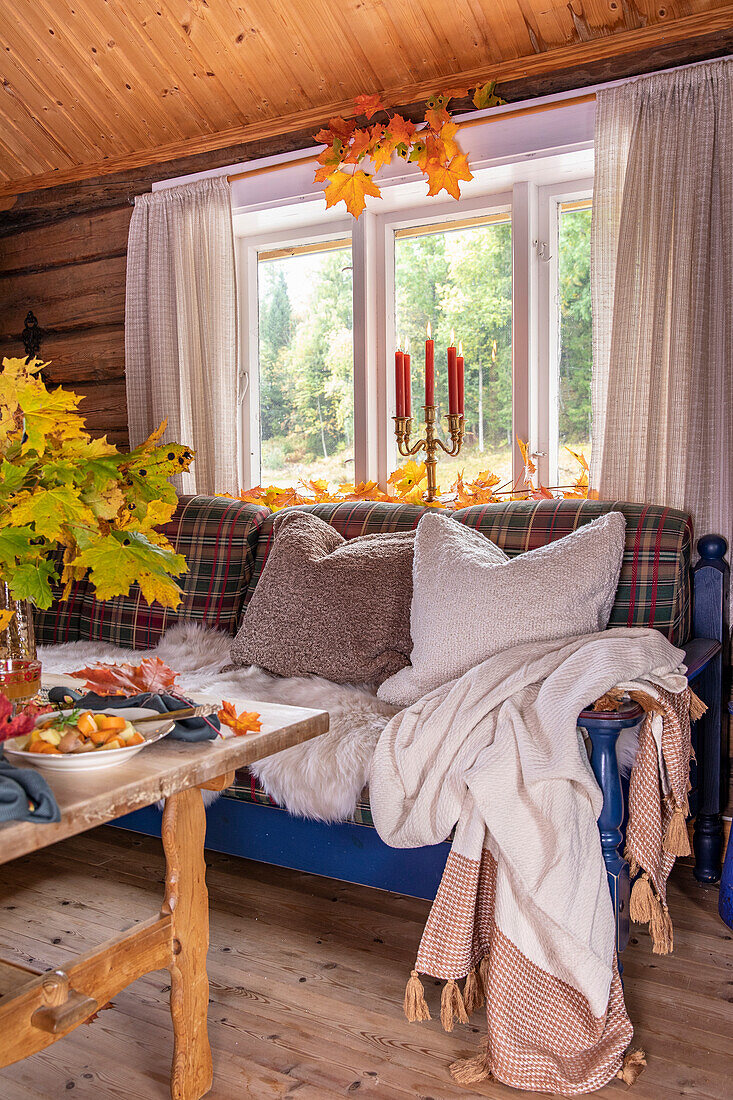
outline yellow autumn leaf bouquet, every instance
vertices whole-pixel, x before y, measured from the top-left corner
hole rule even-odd
[[[0,576],[16,600],[30,600],[39,608],[48,608],[53,600],[51,582],[62,581],[66,598],[74,581],[88,575],[100,600],[127,593],[138,582],[145,600],[175,608],[182,594],[174,578],[187,572],[187,563],[156,528],[172,517],[178,498],[168,478],[189,468],[194,454],[180,444],[160,444],[165,423],[142,445],[129,453],[121,453],[104,438],[91,438],[77,408],[81,397],[61,388],[49,390],[39,375],[45,364],[37,360],[4,358],[0,375]]]

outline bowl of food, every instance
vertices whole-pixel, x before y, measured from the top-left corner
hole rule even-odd
[[[174,722],[162,714],[157,722],[147,722],[138,729],[134,723],[143,718],[157,717],[157,712],[148,708],[126,708],[122,710],[111,708],[94,712],[77,708],[39,716],[36,726],[30,733],[8,739],[3,746],[6,756],[15,764],[33,764],[43,769],[71,771],[92,771],[123,763],[147,746],[165,736],[173,728]]]

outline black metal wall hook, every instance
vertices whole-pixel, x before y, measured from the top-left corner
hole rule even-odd
[[[25,326],[21,334],[21,338],[25,351],[27,360],[38,358],[42,339],[44,334],[33,311],[29,310],[25,319]]]

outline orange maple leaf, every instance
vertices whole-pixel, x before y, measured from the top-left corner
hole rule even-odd
[[[260,714],[256,712],[243,712],[238,715],[233,704],[223,700],[222,707],[217,713],[220,722],[232,729],[237,736],[244,735],[251,732],[260,732],[261,728]]]
[[[415,124],[411,121],[406,119],[399,114],[394,114],[390,120],[387,127],[387,132],[394,143],[395,147],[399,145],[409,146],[412,138],[416,130]]]
[[[102,663],[70,673],[71,677],[85,680],[85,690],[101,695],[111,695],[130,696],[148,692],[156,693],[169,691],[176,686],[176,674],[160,658],[142,658],[138,666],[125,662],[118,664],[108,664]]]
[[[448,94],[435,94],[428,99],[425,117],[428,125],[435,130],[439,130],[444,123],[450,121],[450,115],[446,109],[446,105],[450,98]]]
[[[529,450],[529,445],[517,437],[517,444],[521,452],[524,465],[524,477],[526,482],[530,485],[532,476],[536,471],[536,466],[532,459]]]
[[[357,108],[369,121],[377,110],[384,110],[385,106],[382,102],[381,97],[378,92],[373,94],[362,94],[356,97],[354,101]]]
[[[341,201],[345,203],[347,210],[354,218],[358,218],[366,206],[366,196],[381,197],[381,192],[379,188],[373,181],[371,176],[362,170],[357,170],[352,173],[337,171],[332,174],[331,181],[325,191],[326,206],[330,207]]]
[[[370,150],[372,143],[371,135],[368,130],[356,130],[352,136],[351,140],[347,148],[347,152],[343,159],[343,163],[354,164],[359,162]]]
[[[460,190],[459,181],[469,181],[474,178],[468,166],[466,154],[457,154],[445,165],[428,161],[426,168],[429,183],[428,196],[434,196],[445,190],[456,199],[460,198]]]

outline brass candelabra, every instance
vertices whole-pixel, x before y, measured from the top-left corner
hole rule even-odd
[[[425,416],[425,437],[418,440],[410,447],[410,439],[412,418],[404,416],[393,416],[399,453],[403,457],[412,457],[423,449],[426,455],[425,462],[427,476],[427,490],[424,497],[426,502],[433,502],[438,498],[436,473],[438,447],[449,457],[455,457],[460,453],[464,429],[464,414],[450,413],[447,416],[451,444],[450,449],[439,437],[436,430],[436,406],[427,404],[423,408]]]

